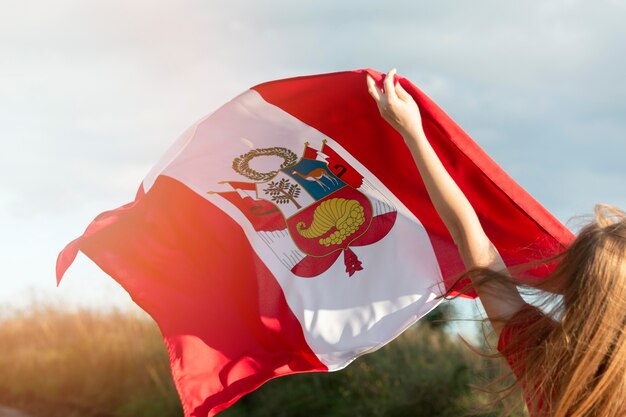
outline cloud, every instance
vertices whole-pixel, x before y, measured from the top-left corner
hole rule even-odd
[[[386,70],[395,66],[435,100],[524,187],[563,221],[575,213],[588,212],[597,200],[626,206],[620,196],[626,180],[623,158],[626,153],[626,83],[621,79],[626,71],[626,57],[621,52],[626,41],[626,28],[622,23],[626,2],[603,0],[594,2],[553,0],[502,2],[491,0],[437,2],[402,0],[393,3],[319,0],[315,2],[277,1],[196,1],[175,3],[163,0],[60,1],[8,2],[1,13],[0,58],[0,190],[0,213],[10,236],[20,235],[19,225],[44,218],[64,219],[69,240],[83,229],[84,210],[105,210],[129,201],[147,170],[187,126],[252,85],[275,78],[365,67]]]
[[[575,161],[598,170],[620,170],[616,155],[622,155],[626,88],[621,81],[625,59],[614,52],[626,36],[619,17],[625,6],[619,2],[540,1],[534,5],[488,1],[443,3],[402,1],[395,4],[321,1],[314,3],[284,1],[256,2],[194,2],[174,5],[170,2],[81,2],[68,0],[31,6],[13,2],[0,19],[7,34],[0,42],[5,53],[0,78],[2,120],[6,154],[1,158],[5,172],[19,172],[20,185],[13,176],[3,179],[3,187],[12,190],[9,206],[23,214],[23,205],[36,200],[35,209],[70,208],[82,190],[92,189],[95,195],[110,195],[120,184],[129,197],[140,179],[134,176],[146,169],[187,125],[251,85],[272,78],[368,66],[384,69],[397,66],[437,101],[479,142],[495,153],[495,158],[511,168],[524,161],[528,171],[546,155],[556,170]],[[602,158],[585,143],[590,141],[611,152]],[[107,181],[97,181],[94,177],[107,171]],[[567,159],[554,158],[562,153],[571,154]],[[518,161],[508,163],[513,153]]]

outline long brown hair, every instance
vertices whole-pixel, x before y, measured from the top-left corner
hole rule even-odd
[[[518,314],[507,324],[516,330],[500,350],[505,357],[516,356],[524,359],[512,367],[518,382],[505,391],[505,398],[522,388],[526,396],[531,416],[552,417],[609,417],[626,416],[626,213],[608,205],[596,205],[595,219],[580,230],[577,237],[565,251],[548,262],[559,262],[550,277],[538,284],[532,284],[524,279],[514,278],[496,271],[476,270],[470,272],[474,277],[474,286],[482,280],[497,279],[511,279],[522,292],[534,294],[533,305],[540,307],[540,314],[531,307],[523,314]],[[544,291],[559,291],[560,295]],[[535,318],[529,321],[529,315]]]

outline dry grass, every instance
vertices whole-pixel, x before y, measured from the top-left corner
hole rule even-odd
[[[11,405],[40,416],[135,416],[141,415],[164,416],[180,416],[182,413],[170,375],[167,354],[157,327],[148,317],[135,313],[112,311],[70,310],[58,307],[39,305],[23,311],[4,312],[0,321],[0,403]]]
[[[42,417],[121,417],[142,416],[159,417],[182,416],[182,410],[171,379],[166,351],[159,330],[150,318],[143,314],[117,311],[72,310],[62,307],[38,304],[24,311],[0,311],[0,404],[12,406]],[[455,417],[464,415],[486,398],[470,390],[469,385],[491,377],[493,364],[471,352],[439,327],[432,328],[424,321],[378,352],[361,358],[342,372],[326,374],[305,374],[276,379],[244,398],[224,413],[223,417],[309,417],[314,416],[337,417],[379,416],[394,417]],[[498,410],[491,410],[482,416],[496,416]]]

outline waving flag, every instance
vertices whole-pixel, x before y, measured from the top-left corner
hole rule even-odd
[[[186,416],[212,416],[273,377],[292,373],[341,369],[360,355],[380,348],[437,305],[446,283],[464,270],[456,248],[431,203],[404,140],[381,118],[366,89],[366,72],[379,81],[382,74],[368,69],[275,81],[253,87],[189,128],[144,179],[134,202],[96,217],[84,233],[61,252],[57,265],[58,281],[81,250],[127,290],[134,300],[158,322],[169,352],[172,372]],[[420,105],[425,131],[444,164],[478,212],[485,229],[507,263],[516,264],[552,254],[568,243],[572,235],[513,181],[433,102],[403,77],[398,79]],[[547,269],[534,271],[537,276],[547,273]]]

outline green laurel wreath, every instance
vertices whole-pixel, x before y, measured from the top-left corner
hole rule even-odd
[[[260,172],[250,168],[249,164],[254,158],[262,156],[276,156],[282,158],[284,162],[280,166],[281,169],[294,164],[297,162],[297,155],[289,149],[281,147],[273,147],[269,148],[264,148],[254,149],[234,159],[232,166],[233,170],[242,175],[254,181],[264,182],[270,180],[278,174],[278,170],[267,172]]]

